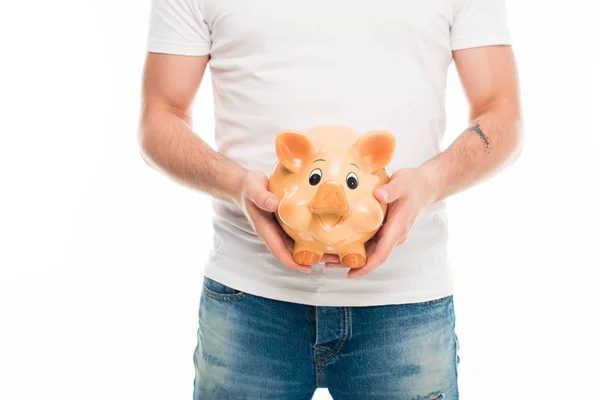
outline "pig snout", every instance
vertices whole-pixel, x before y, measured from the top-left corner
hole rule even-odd
[[[319,215],[332,214],[342,217],[349,213],[349,204],[344,190],[341,185],[333,181],[329,181],[322,184],[319,188],[310,206],[310,211],[315,214]]]

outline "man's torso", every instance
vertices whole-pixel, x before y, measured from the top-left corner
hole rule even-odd
[[[283,130],[305,131],[318,125],[346,125],[362,133],[376,128],[388,130],[396,136],[397,149],[387,171],[418,166],[438,153],[445,126],[444,100],[447,70],[452,58],[450,34],[454,3],[449,0],[394,1],[378,0],[368,2],[334,0],[297,2],[266,0],[203,0],[198,6],[211,37],[210,66],[215,99],[216,143],[220,152],[247,168],[260,170],[269,176],[276,161],[274,135]],[[325,270],[320,263],[308,276],[287,269],[276,261],[254,233],[240,210],[227,203],[215,201],[215,247],[206,268],[206,275],[241,290],[282,300],[317,305],[368,305],[424,301],[452,294],[452,285],[445,258],[447,226],[442,203],[426,211],[416,223],[405,243],[397,248],[383,266],[358,280],[348,280],[345,270]]]

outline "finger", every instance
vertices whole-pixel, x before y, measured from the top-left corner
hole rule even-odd
[[[268,186],[268,180],[266,176],[258,174],[251,177],[247,185],[246,192],[247,196],[256,206],[265,211],[272,212],[276,211],[278,206],[279,201],[275,195],[267,190]]]
[[[388,183],[380,187],[375,190],[374,195],[380,202],[388,204],[394,201],[403,196],[407,193],[407,189],[403,183],[401,178],[397,175],[393,175]]]
[[[283,238],[285,244],[287,249],[292,253],[293,253],[295,244],[293,239],[291,239],[288,235],[284,233],[285,235]]]
[[[321,257],[320,262],[329,263],[339,263],[339,256],[335,254],[326,253]]]
[[[365,245],[368,245],[370,243],[374,243],[376,244],[379,240],[380,239],[383,232],[383,229],[385,225],[384,223],[380,228],[370,240],[365,243]]]
[[[282,239],[279,236],[279,239],[275,238],[266,241],[268,247],[272,253],[274,257],[288,267],[294,270],[305,273],[310,274],[312,271],[312,266],[301,265],[295,262],[293,258],[293,253],[288,250],[285,245]]]
[[[405,233],[402,235],[400,237],[396,242],[396,246],[403,244],[406,240],[408,235],[408,228],[406,228]]]
[[[270,212],[274,212],[278,209],[279,202],[277,198],[274,194],[263,188],[264,189],[257,188],[252,192],[253,194],[249,196],[251,200],[256,206],[265,211]]]
[[[374,251],[376,247],[377,243],[377,241],[374,241],[370,242],[365,245],[365,249],[367,258],[369,258]]]
[[[271,221],[259,224],[261,225],[257,229],[257,233],[263,240],[275,258],[290,268],[301,272],[308,273],[312,273],[312,267],[298,264],[294,261],[292,252],[287,248],[284,240],[277,230],[276,222]]]
[[[403,227],[403,228],[398,231],[398,238],[396,242],[396,246],[403,244],[406,240],[410,231],[411,230],[414,223],[412,221],[408,221]]]
[[[294,252],[295,244],[294,240],[277,224],[275,228],[282,239],[287,249],[292,255],[292,261]]]
[[[398,238],[393,231],[390,224],[384,226],[382,234],[379,240],[376,244],[367,260],[365,266],[349,271],[348,276],[350,279],[362,276],[372,271],[385,262],[385,261],[395,246]]]

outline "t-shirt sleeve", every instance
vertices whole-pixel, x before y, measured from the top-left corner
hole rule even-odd
[[[209,29],[199,7],[198,0],[152,0],[147,47],[148,52],[196,56],[206,55],[210,53],[211,42]]]
[[[452,50],[491,45],[511,45],[511,40],[508,27],[506,6],[504,0],[457,0],[455,5],[453,22],[450,29],[451,44]]]

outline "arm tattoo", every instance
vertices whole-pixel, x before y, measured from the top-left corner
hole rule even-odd
[[[469,127],[466,131],[472,131],[476,133],[481,139],[485,144],[486,149],[489,153],[489,151],[491,147],[489,140],[489,139],[485,134],[480,127],[480,125],[479,121],[475,121],[474,124]]]

